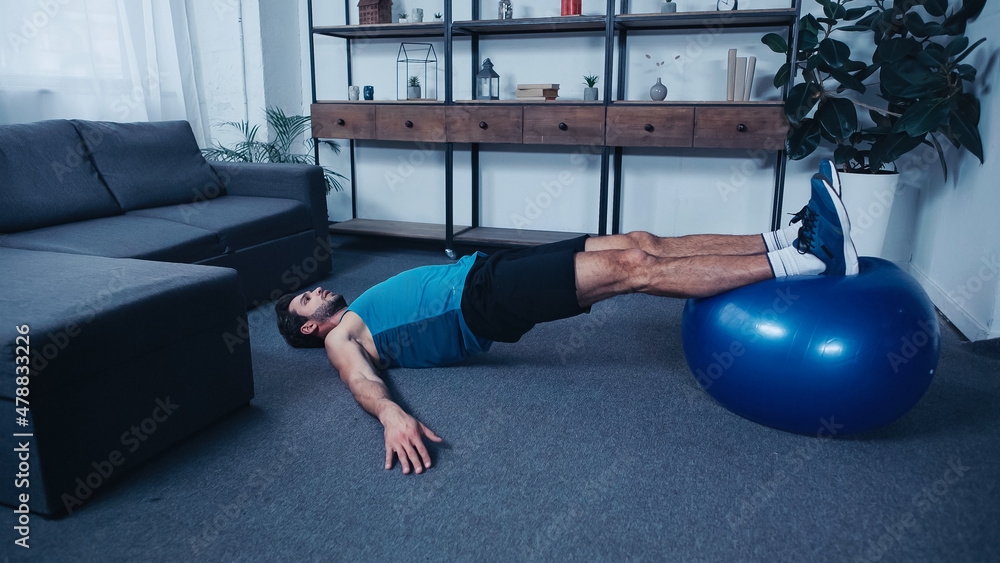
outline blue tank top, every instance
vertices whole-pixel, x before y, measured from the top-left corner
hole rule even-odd
[[[367,290],[347,308],[361,317],[371,333],[379,356],[380,368],[397,367],[412,367],[417,368],[447,365],[460,361],[472,354],[488,350],[493,341],[476,337],[467,326],[461,310],[461,302],[466,278],[478,254],[466,256],[450,265],[420,267],[397,275]]]

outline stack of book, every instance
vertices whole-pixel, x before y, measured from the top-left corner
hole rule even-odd
[[[517,100],[555,100],[558,95],[559,84],[517,84],[516,96]]]
[[[727,101],[749,101],[751,96],[752,86],[755,71],[756,57],[752,56],[748,57],[738,57],[736,49],[730,49],[728,53],[728,61],[727,68],[728,72],[727,83]]]

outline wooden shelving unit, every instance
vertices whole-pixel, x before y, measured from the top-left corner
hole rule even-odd
[[[445,24],[441,22],[423,22],[419,23],[360,25],[326,26],[312,27],[313,34],[349,39],[377,38],[381,39],[427,37],[442,37],[445,32]]]
[[[725,12],[713,11],[681,12],[658,14],[621,14],[614,16],[615,26],[619,29],[686,29],[712,27],[726,27],[730,28],[779,26],[794,25],[798,19],[798,7],[784,9],[741,10]]]
[[[332,224],[330,228],[331,233],[345,235],[360,235],[408,238],[426,240],[445,240],[445,225],[429,223],[394,221],[356,218],[351,220]],[[470,227],[455,227],[460,230],[466,230]]]
[[[781,101],[734,102],[703,100],[658,102],[623,100],[625,67],[615,62],[625,55],[629,31],[786,27],[790,42],[795,42],[801,0],[790,0],[790,8],[753,10],[685,12],[662,14],[629,14],[629,0],[607,0],[607,16],[575,16],[505,20],[481,19],[479,0],[473,0],[471,20],[453,21],[452,2],[445,2],[444,22],[332,26],[312,26],[312,0],[308,4],[311,38],[320,35],[346,39],[348,47],[348,84],[351,80],[351,42],[361,39],[435,37],[444,39],[445,88],[443,101],[317,101],[313,107],[314,138],[351,139],[352,180],[354,176],[354,139],[439,142],[445,151],[445,224],[431,224],[357,218],[357,185],[351,180],[355,219],[331,225],[331,233],[398,237],[443,241],[450,256],[454,244],[525,245],[565,240],[581,233],[505,229],[480,225],[479,143],[564,144],[603,144],[599,214],[592,234],[607,234],[609,190],[612,203],[610,233],[619,233],[623,147],[764,148],[778,152],[772,207],[772,228],[779,224],[785,171],[783,145],[785,127]],[[604,93],[600,101],[455,100],[453,96],[453,36],[471,37],[471,61],[479,64],[479,36],[564,33],[601,33],[605,38]],[[471,145],[472,171],[472,225],[453,225],[454,144]],[[311,40],[311,65],[315,79],[316,63]],[[344,13],[350,14],[352,0],[345,0]]]
[[[603,16],[567,16],[565,17],[530,18],[507,20],[476,20],[453,22],[453,32],[457,35],[476,35],[499,34],[532,33],[551,33],[592,31],[604,31],[607,19]]]
[[[467,229],[455,235],[455,242],[465,244],[479,244],[503,246],[537,245],[561,241],[580,236],[585,233],[579,233],[556,231],[528,230],[519,230],[489,227],[477,227]]]

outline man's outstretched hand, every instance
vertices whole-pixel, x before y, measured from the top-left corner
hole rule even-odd
[[[380,417],[385,429],[384,433],[386,450],[385,469],[390,470],[393,465],[393,458],[398,456],[403,474],[409,474],[412,463],[415,473],[419,474],[431,467],[431,460],[428,452],[423,442],[424,437],[435,442],[442,442],[441,438],[423,424],[397,407],[384,414]]]

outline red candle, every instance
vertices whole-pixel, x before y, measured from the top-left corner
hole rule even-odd
[[[565,16],[568,15],[581,15],[581,0],[561,0],[561,15]]]

